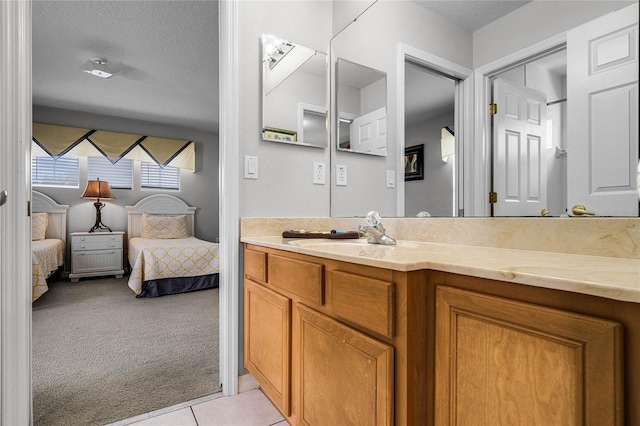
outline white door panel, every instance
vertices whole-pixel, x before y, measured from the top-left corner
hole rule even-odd
[[[541,92],[498,78],[493,82],[494,100],[497,105],[497,112],[494,116],[493,131],[494,190],[497,194],[497,201],[494,205],[494,216],[539,216],[542,209],[546,208],[547,191],[545,149],[546,127],[546,96]]]
[[[350,133],[351,149],[356,151],[386,155],[387,137],[386,108],[384,107],[359,117],[353,120],[350,126]]]
[[[639,152],[638,141],[638,3],[578,27],[567,34],[568,74],[568,123],[567,158],[568,212],[574,204],[582,204],[599,216],[638,216],[637,168]]]

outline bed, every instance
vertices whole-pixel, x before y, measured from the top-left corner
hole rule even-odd
[[[32,227],[32,303],[48,291],[47,279],[60,268],[64,266],[66,239],[67,213],[69,206],[59,204],[46,195],[36,191],[32,191],[32,213],[31,217]]]
[[[127,212],[128,250],[127,256],[131,270],[128,285],[138,297],[153,297],[218,287],[219,259],[218,261],[219,244],[194,238],[195,207],[191,207],[175,196],[164,194],[156,194],[144,198],[135,205],[125,207]]]

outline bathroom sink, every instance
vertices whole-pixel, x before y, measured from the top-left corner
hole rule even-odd
[[[340,240],[320,239],[308,239],[292,240],[288,242],[288,244],[315,250],[330,251],[334,251],[343,253],[349,251],[353,251],[366,249],[385,250],[395,250],[403,248],[417,248],[419,244],[406,241],[397,241],[397,245],[391,245],[369,244],[366,238],[361,238],[359,239]]]

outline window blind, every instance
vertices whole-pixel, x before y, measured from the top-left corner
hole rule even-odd
[[[31,173],[32,185],[37,186],[66,187],[79,188],[79,162],[78,158],[70,157],[61,157],[57,159],[50,157],[32,157],[32,168]]]
[[[169,189],[180,190],[180,169],[173,167],[161,167],[156,164],[147,162],[141,162],[141,188]]]
[[[88,180],[95,180],[99,178],[100,180],[109,182],[111,188],[118,189],[132,189],[133,177],[133,160],[127,159],[121,159],[116,163],[114,164],[105,157],[88,157]]]

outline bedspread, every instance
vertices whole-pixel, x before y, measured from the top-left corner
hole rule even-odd
[[[144,281],[168,278],[201,276],[218,273],[219,269],[218,250],[219,245],[192,237],[181,239],[149,239],[136,237],[129,240],[129,246],[128,259],[131,266],[131,272],[128,283],[129,287],[138,295],[142,290],[142,285]]]
[[[64,264],[64,259],[65,245],[63,241],[58,239],[44,239],[46,240],[32,241],[32,302],[37,299],[48,290],[46,279],[62,265]]]

